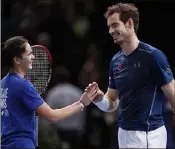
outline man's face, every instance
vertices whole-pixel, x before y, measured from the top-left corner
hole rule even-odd
[[[119,44],[119,45],[126,41],[129,36],[130,36],[131,32],[128,26],[129,25],[127,21],[125,24],[120,20],[120,14],[118,13],[114,13],[114,14],[110,16],[107,20],[107,24],[109,28],[109,34],[113,37],[114,43]]]
[[[33,54],[32,55],[32,50],[30,44],[28,43],[26,43],[25,47],[25,51],[22,55],[22,58],[20,60],[20,67],[25,71],[29,70],[27,69],[32,69],[32,60],[35,58]]]

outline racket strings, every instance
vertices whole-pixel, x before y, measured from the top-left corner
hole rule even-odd
[[[50,63],[48,58],[48,54],[42,49],[44,48],[37,47],[33,47],[33,54],[35,57],[35,58],[32,63],[32,70],[29,70],[26,75],[26,78],[30,80],[35,87],[39,93],[42,93],[44,88],[46,87],[48,83],[48,79],[50,75]]]

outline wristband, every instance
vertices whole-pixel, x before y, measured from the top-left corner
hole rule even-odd
[[[109,100],[107,99],[109,98],[104,97],[101,101],[97,102],[93,102],[97,107],[103,111],[106,111],[104,112],[108,111],[110,104]]]
[[[82,110],[86,107],[84,103],[80,100],[80,102],[83,106],[81,111],[84,111]]]

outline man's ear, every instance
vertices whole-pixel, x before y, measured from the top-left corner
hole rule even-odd
[[[133,26],[134,28],[134,23],[132,18],[129,18],[127,22],[127,26],[131,29]]]
[[[21,61],[21,58],[16,56],[15,56],[13,60],[15,61],[13,62],[19,65]]]

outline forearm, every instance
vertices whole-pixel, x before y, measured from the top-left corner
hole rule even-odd
[[[171,105],[172,110],[175,115],[175,81],[173,81],[173,89],[172,87],[170,91],[167,95],[168,100]]]
[[[171,82],[162,86],[161,88],[165,95],[168,100],[168,101],[171,105],[171,108],[174,113],[175,113],[175,82],[173,79]]]
[[[171,100],[171,104],[173,113],[175,114],[175,81],[173,82],[174,84],[173,95],[172,96],[170,100]]]
[[[74,103],[73,104],[63,108],[59,109],[52,110],[51,115],[51,121],[57,121],[62,120],[69,117],[70,116],[78,112],[83,110],[84,106],[80,101],[78,101]]]
[[[172,112],[175,114],[175,99],[171,98],[170,100],[169,98],[169,102],[171,105]],[[174,98],[175,98],[175,97],[174,96]]]
[[[110,103],[109,107],[107,111],[107,112],[111,112],[115,111],[118,107],[119,103],[119,99],[118,99],[114,101],[113,101],[109,99],[108,99]]]

